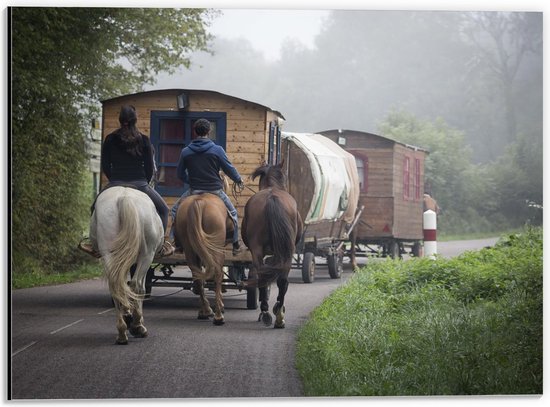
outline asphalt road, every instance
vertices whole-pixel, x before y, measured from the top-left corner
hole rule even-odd
[[[352,274],[347,268],[341,279],[330,279],[325,265],[317,265],[315,283],[303,284],[300,270],[292,270],[286,301],[286,329],[267,328],[257,320],[259,311],[246,309],[246,293],[230,290],[224,295],[226,324],[216,327],[209,321],[197,320],[198,297],[186,290],[168,287],[153,287],[152,298],[144,303],[144,318],[150,335],[142,340],[131,337],[128,346],[115,345],[115,318],[106,283],[100,279],[63,285],[16,290],[12,292],[11,305],[11,384],[11,399],[127,399],[140,398],[171,399],[232,398],[303,397],[301,381],[294,364],[296,334],[314,308],[335,289],[344,284]],[[452,256],[462,251],[494,244],[494,239],[464,243],[439,243],[438,248],[442,256]],[[277,291],[275,284],[271,290],[270,309],[273,305]]]

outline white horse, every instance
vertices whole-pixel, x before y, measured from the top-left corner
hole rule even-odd
[[[162,248],[164,232],[161,220],[151,199],[143,192],[130,188],[117,186],[108,188],[99,195],[95,204],[95,209],[92,215],[90,227],[90,239],[95,250],[100,253],[105,275],[108,281],[109,289],[115,305],[116,313],[118,334],[116,344],[128,344],[127,329],[135,337],[147,337],[147,330],[143,324],[142,300],[145,293],[145,277],[155,255]],[[135,264],[135,272],[129,286],[127,280],[130,269]]]

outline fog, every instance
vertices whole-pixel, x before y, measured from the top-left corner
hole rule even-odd
[[[329,12],[319,33],[310,47],[290,38],[282,45],[278,59],[267,58],[246,39],[216,36],[211,43],[213,54],[199,53],[193,54],[191,70],[182,68],[173,74],[159,74],[157,84],[146,89],[181,88],[213,90],[262,104],[281,112],[285,118],[284,131],[312,132],[340,128],[379,133],[379,124],[393,111],[404,111],[426,120],[442,119],[449,125],[463,132],[466,142],[472,147],[474,160],[478,162],[488,162],[500,156],[508,145],[521,136],[542,140],[542,13],[466,12],[334,10]],[[285,28],[285,21],[281,21],[281,30]]]

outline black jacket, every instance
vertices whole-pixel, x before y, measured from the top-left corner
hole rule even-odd
[[[140,141],[141,155],[135,156],[127,152],[122,145],[119,130],[117,130],[107,136],[102,145],[101,160],[101,166],[102,170],[110,181],[139,181],[143,180],[149,183],[154,173],[154,160],[152,147],[149,138],[141,133],[142,137]]]

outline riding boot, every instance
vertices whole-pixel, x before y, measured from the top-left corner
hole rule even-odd
[[[85,239],[79,243],[78,248],[86,253],[91,255],[96,258],[100,258],[101,254],[96,251],[91,243],[92,242],[87,241],[86,242]]]
[[[175,252],[175,248],[174,247],[171,243],[168,236],[166,236],[165,235],[163,244],[159,254],[160,257],[170,256],[171,255]]]
[[[240,242],[238,241],[234,242],[233,241],[232,250],[232,254],[235,256],[241,253],[241,249]]]

